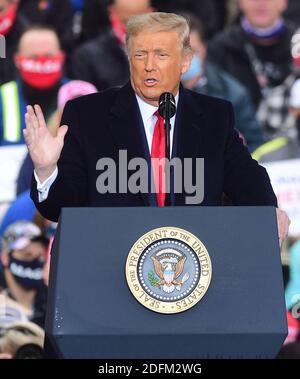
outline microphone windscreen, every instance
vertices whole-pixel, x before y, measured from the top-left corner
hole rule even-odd
[[[176,112],[176,104],[174,94],[167,92],[160,94],[159,103],[159,108],[158,110],[160,115],[164,118],[165,118],[168,116],[170,118],[174,116]]]

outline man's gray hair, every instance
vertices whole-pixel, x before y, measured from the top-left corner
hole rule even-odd
[[[142,32],[160,32],[177,31],[181,44],[182,54],[192,54],[192,50],[190,44],[190,30],[189,25],[186,19],[182,16],[173,13],[155,12],[151,12],[131,17],[128,21],[127,25],[126,46],[127,52],[129,55],[130,49],[131,38],[137,35]]]

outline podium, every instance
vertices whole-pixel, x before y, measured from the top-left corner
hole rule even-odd
[[[275,207],[198,207],[187,207],[85,208],[63,208],[51,255],[51,269],[46,321],[46,333],[47,339],[59,356],[65,358],[142,359],[227,358],[272,358],[276,356],[287,334],[287,328],[282,274]],[[126,280],[125,269],[128,253],[136,241],[147,232],[159,227],[175,227],[187,230],[201,240],[209,254],[212,267],[211,281],[208,290],[200,301],[191,308],[183,312],[172,314],[157,313],[145,307],[136,300],[129,288]]]

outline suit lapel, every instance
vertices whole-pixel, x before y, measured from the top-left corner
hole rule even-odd
[[[117,144],[119,150],[126,150],[128,155],[128,161],[133,158],[142,158],[146,159],[149,168],[151,160],[147,140],[143,123],[138,104],[133,90],[129,81],[125,86],[121,88],[111,109],[110,119],[109,124],[111,132]],[[145,205],[155,205],[156,201],[155,194],[147,194],[141,193],[142,199]],[[148,184],[149,183],[151,173],[148,172]]]
[[[193,92],[180,87],[180,93],[176,117],[174,136],[173,150],[172,157],[176,157],[180,158],[183,166],[184,158],[204,158],[205,140],[205,113],[198,98],[196,102],[195,94]],[[173,194],[173,204],[178,205],[185,205],[185,195],[184,184],[182,193]],[[195,166],[195,162],[193,159],[193,166]]]

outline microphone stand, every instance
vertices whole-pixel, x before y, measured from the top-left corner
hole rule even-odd
[[[170,130],[171,126],[170,121],[170,112],[169,106],[166,106],[165,111],[164,125],[165,129],[165,145],[166,157],[168,160],[169,163],[171,159],[170,152]],[[170,170],[167,170],[167,165],[165,165],[165,169],[166,191],[165,206],[171,206],[170,189],[170,180],[171,176],[170,174]],[[168,188],[169,190],[168,192],[167,190]]]

